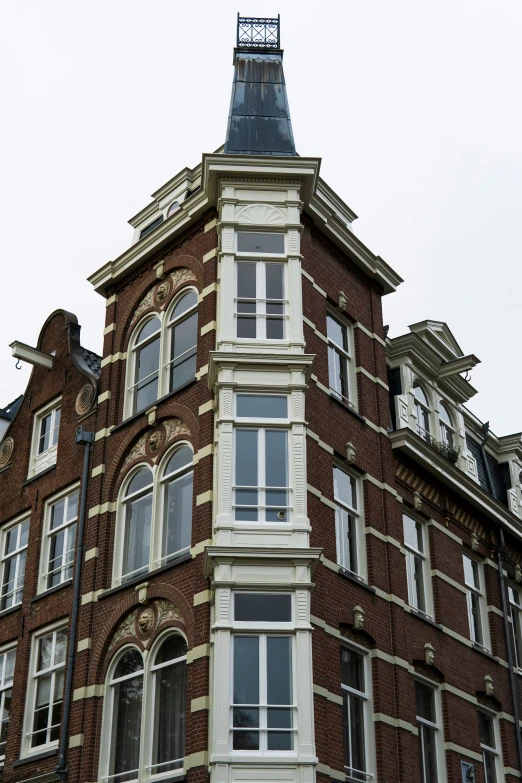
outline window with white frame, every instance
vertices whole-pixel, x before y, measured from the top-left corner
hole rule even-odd
[[[439,405],[439,421],[441,433],[441,442],[449,448],[455,448],[455,430],[452,418],[447,405],[441,402]]]
[[[119,652],[109,669],[103,718],[102,747],[100,757],[100,779],[117,783],[128,783],[135,781],[157,780],[182,774],[185,750],[187,645],[185,639],[178,633],[161,636],[145,662],[141,652],[136,647],[128,646]]]
[[[288,300],[286,294],[286,263],[268,260],[267,255],[284,255],[284,234],[275,233],[237,232],[237,252],[239,257],[236,261],[235,302],[236,334],[238,338],[277,340],[282,340],[286,337],[288,313]]]
[[[426,615],[430,614],[431,585],[429,567],[429,547],[426,528],[422,523],[405,514],[403,515],[404,543],[406,551],[406,562],[408,593],[408,601],[411,606]]]
[[[149,408],[161,397],[184,386],[195,378],[196,370],[198,308],[198,295],[196,289],[189,287],[181,290],[165,313],[152,313],[139,322],[129,342],[127,374],[127,393],[125,411],[127,416]]]
[[[10,716],[14,672],[16,657],[16,648],[0,651],[0,753],[0,762],[5,758],[5,754]]]
[[[368,770],[368,740],[367,736],[368,714],[368,690],[365,655],[350,648],[342,646],[341,651],[341,685],[343,700],[343,733],[344,755],[344,770],[347,782],[352,783],[369,780],[373,777]]]
[[[328,355],[329,385],[332,395],[353,406],[356,400],[355,385],[352,378],[353,373],[352,362],[353,350],[352,345],[353,339],[352,328],[332,315],[328,313],[327,321]]]
[[[470,633],[470,639],[475,643],[482,647],[487,647],[486,642],[484,614],[483,574],[481,566],[476,560],[465,554],[463,556],[464,578],[465,584],[467,591],[467,599],[468,617]]]
[[[57,455],[57,449],[61,416],[61,400],[55,400],[40,411],[36,413],[34,417],[32,451],[32,456],[30,468],[30,474],[34,475],[50,467],[56,463]]]
[[[183,443],[178,445],[165,456],[158,467],[140,466],[133,470],[122,486],[118,505],[117,532],[115,551],[114,576],[117,583],[126,582],[165,565],[190,551],[191,541],[193,493],[193,453],[191,447]]]
[[[420,775],[420,783],[438,783],[439,779],[438,774],[443,774],[439,764],[440,752],[439,746],[442,740],[442,733],[440,728],[435,689],[416,680],[415,685],[416,715],[418,734],[418,744]]]
[[[509,614],[508,619],[510,623],[511,634],[514,656],[514,664],[519,670],[522,669],[522,607],[520,599],[520,593],[518,589],[510,585],[508,587],[509,609]]]
[[[75,489],[45,503],[44,529],[45,533],[42,543],[42,557],[40,587],[40,592],[59,585],[72,578],[75,552],[78,515],[79,490]]]
[[[297,729],[293,657],[294,640],[292,635],[276,630],[290,627],[292,619],[292,599],[290,594],[275,593],[271,594],[241,593],[234,593],[234,622],[237,628],[258,628],[265,625],[266,632],[237,632],[233,635],[232,658],[232,682],[230,728],[232,750],[264,753],[271,752],[293,751]]]
[[[26,701],[26,727],[24,747],[27,753],[44,750],[57,745],[60,733],[67,641],[67,628],[59,628],[35,635],[32,641],[31,664],[28,697]]]
[[[0,611],[10,608],[21,603],[23,594],[27,550],[30,520],[27,518],[14,524],[8,525],[2,529],[1,558],[1,568]]]
[[[421,385],[417,382],[413,384],[414,402],[417,424],[417,434],[424,440],[429,443],[431,442],[430,412],[431,411],[427,395]]]
[[[496,735],[496,730],[494,718],[490,715],[483,712],[478,712],[480,744],[483,762],[483,775],[484,783],[496,783],[500,779],[498,773],[499,757],[499,753]]]
[[[289,522],[291,509],[291,490],[289,484],[288,413],[288,397],[283,395],[237,394],[236,399],[234,508],[235,521],[260,523],[265,522]]]
[[[360,506],[362,502],[361,481],[354,476],[334,466],[333,472],[334,490],[334,497],[336,508],[336,526],[337,562],[345,570],[361,576],[363,571],[360,553],[361,547],[364,546]]]

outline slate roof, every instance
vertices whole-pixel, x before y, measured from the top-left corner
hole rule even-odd
[[[80,352],[90,370],[99,378],[101,374],[101,357],[93,352],[88,350],[83,347],[80,347]]]

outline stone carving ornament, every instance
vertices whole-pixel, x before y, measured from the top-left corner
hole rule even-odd
[[[166,438],[167,442],[176,436],[180,434],[186,434],[190,435],[190,431],[186,424],[178,418],[175,418],[166,420],[163,424],[166,434]]]
[[[153,601],[144,609],[136,609],[129,613],[121,622],[114,634],[109,646],[109,651],[115,647],[122,639],[129,637],[129,641],[133,638],[137,637],[139,632],[142,636],[149,634],[154,630],[158,628],[165,622],[172,620],[182,621],[182,617],[180,611],[173,603],[166,599],[158,599]]]
[[[95,401],[95,390],[92,384],[85,384],[80,391],[77,397],[75,405],[75,409],[78,416],[82,416],[88,413],[94,405]]]
[[[14,449],[14,439],[11,437],[7,437],[3,442],[0,447],[0,469],[6,466],[9,462],[13,453]]]
[[[154,623],[155,616],[152,608],[147,606],[141,613],[138,618],[138,627],[140,632],[145,635],[150,631]]]
[[[141,437],[127,455],[124,461],[122,466],[122,470],[136,458],[145,456],[145,447],[148,434]]]
[[[162,280],[154,287],[148,291],[135,309],[132,320],[133,322],[148,308],[154,306],[155,302],[162,307],[167,302],[171,292],[183,283],[195,280],[194,272],[184,266],[173,271],[168,278]]]

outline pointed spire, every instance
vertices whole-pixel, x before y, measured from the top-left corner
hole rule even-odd
[[[246,18],[238,16],[237,46],[234,51],[234,75],[230,111],[224,153],[233,154],[274,155],[296,155],[282,62],[283,52],[280,48],[279,18]]]

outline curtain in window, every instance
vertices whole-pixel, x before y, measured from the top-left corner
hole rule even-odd
[[[152,774],[182,767],[184,755],[185,737],[186,672],[186,658],[180,656],[186,656],[186,646],[184,641],[179,635],[168,638],[163,644],[156,657],[155,665],[162,667],[155,670],[155,724]],[[172,664],[168,665],[169,660],[173,660]]]
[[[115,672],[114,679],[123,678],[113,684],[114,707],[112,724],[113,732],[111,775],[119,783],[136,779],[140,758],[140,742],[143,688],[143,663],[140,653],[136,650],[130,650],[122,657]],[[127,676],[134,671],[134,676]]]

